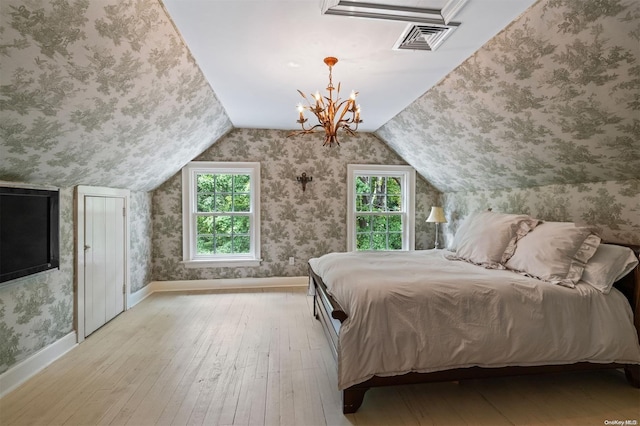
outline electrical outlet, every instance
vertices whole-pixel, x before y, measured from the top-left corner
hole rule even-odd
[[[294,265],[295,263],[295,258],[293,257],[289,257],[289,265]]]

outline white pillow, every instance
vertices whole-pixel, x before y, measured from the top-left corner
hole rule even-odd
[[[564,222],[544,222],[520,240],[514,254],[505,265],[508,268],[542,280],[572,288],[581,278],[586,263],[594,254],[600,242],[600,237],[593,234],[591,229],[586,227],[577,227],[574,223]]]
[[[638,258],[630,248],[618,245],[604,244],[600,244],[592,258],[587,263],[583,272],[582,280],[605,294],[609,293],[612,287],[613,283],[622,278],[637,266],[639,262]]]
[[[504,269],[504,264],[513,254],[517,241],[533,229],[540,222],[527,215],[506,214],[487,211],[471,214],[460,227],[454,238],[454,243],[456,254],[453,258],[466,261],[489,268]]]

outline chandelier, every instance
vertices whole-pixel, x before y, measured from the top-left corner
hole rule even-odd
[[[322,97],[318,91],[313,96],[315,102],[312,102],[299,90],[300,95],[307,101],[308,105],[304,106],[301,104],[296,105],[300,116],[296,123],[300,123],[302,130],[292,132],[288,137],[316,132],[314,131],[318,128],[323,128],[325,132],[325,138],[323,146],[328,145],[331,147],[334,143],[340,145],[337,133],[341,129],[354,136],[359,124],[363,121],[360,118],[360,106],[355,104],[355,100],[358,92],[352,91],[349,98],[341,102],[339,97],[340,85],[335,89],[332,82],[332,68],[339,60],[334,57],[328,57],[323,60],[329,68],[329,84],[326,89],[329,95]],[[308,121],[304,116],[304,109],[311,111],[317,118],[319,124],[309,127],[305,127],[305,123]],[[336,98],[334,101],[334,89]]]

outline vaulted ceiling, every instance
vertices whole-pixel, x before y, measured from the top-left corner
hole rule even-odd
[[[81,184],[123,187],[146,192],[158,186],[234,127],[286,128],[286,119],[295,125],[296,88],[311,92],[325,85],[327,72],[321,57],[341,54],[336,48],[344,45],[346,54],[334,70],[334,78],[360,91],[363,114],[374,132],[442,192],[640,178],[640,4],[632,0],[540,0],[488,43],[480,36],[472,48],[462,30],[488,21],[469,12],[480,3],[486,16],[502,16],[503,23],[494,23],[490,30],[496,32],[532,2],[468,0],[454,18],[462,23],[436,52],[400,52],[389,49],[407,23],[320,15],[318,1],[283,2],[213,1],[209,2],[167,1],[168,12],[158,0],[102,1],[2,0],[0,14],[0,179],[63,186]],[[199,24],[191,28],[179,11],[195,5],[203,7],[204,22],[221,31],[213,41],[190,45]],[[329,36],[332,26],[356,29],[355,35]],[[263,121],[251,121],[241,113],[243,108],[261,113]],[[258,58],[247,50],[250,45],[265,52]],[[246,43],[235,47],[226,37]],[[234,90],[225,78],[238,80]],[[289,34],[287,24],[302,34]],[[505,12],[507,2],[517,6]],[[284,2],[290,7],[277,14]],[[378,35],[390,39],[383,44]],[[214,15],[219,10],[230,14]]]
[[[364,119],[360,130],[375,131],[444,77],[529,7],[536,0],[373,0],[350,2],[334,0],[207,0],[163,0],[170,15],[200,67],[224,106],[234,126],[240,128],[292,129],[298,126],[295,105],[303,101],[296,88],[309,95],[317,90],[324,94],[328,79],[328,69],[322,60],[329,55],[340,60],[333,69],[334,84],[342,83],[342,97],[346,98],[352,89],[359,92],[358,101],[361,105]],[[452,31],[434,51],[394,50],[394,46],[411,24],[405,20],[349,17],[322,13],[325,8],[327,12],[364,13],[388,17],[395,11],[395,19],[444,20]],[[418,13],[393,9],[357,8],[352,5],[364,3],[372,5],[440,10],[440,13]],[[428,27],[433,31],[448,27],[434,23]],[[349,3],[348,10],[340,7],[341,3]],[[411,15],[407,19],[396,15]]]

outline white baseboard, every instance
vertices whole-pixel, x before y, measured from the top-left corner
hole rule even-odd
[[[0,398],[19,386],[20,385],[76,346],[77,342],[76,332],[73,331],[55,342],[45,347],[0,375]]]
[[[152,287],[153,281],[146,285],[146,286],[135,292],[130,294],[127,298],[127,309],[129,309],[142,301],[153,293]]]
[[[153,281],[135,293],[131,293],[128,298],[128,308],[131,308],[152,294],[156,292],[191,291],[201,291],[221,289],[245,289],[302,287],[307,288],[309,285],[309,276],[300,276],[298,277],[278,277],[256,278],[222,279],[192,280],[160,281]]]
[[[151,286],[151,292],[184,291],[213,290],[218,289],[247,289],[289,287],[308,287],[308,277],[304,276],[302,277],[278,277],[256,278],[224,279],[193,280],[173,281],[155,281],[150,283],[147,287]]]

